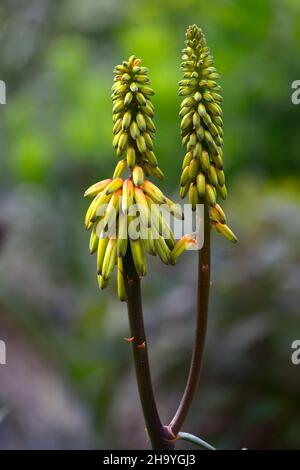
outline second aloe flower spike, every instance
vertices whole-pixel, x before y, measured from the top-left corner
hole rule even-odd
[[[182,199],[188,193],[190,203],[195,210],[197,203],[206,203],[209,207],[210,225],[232,242],[238,241],[230,228],[226,224],[226,218],[223,210],[217,202],[218,194],[222,199],[226,199],[227,195],[223,165],[223,125],[221,104],[222,102],[221,89],[216,80],[220,78],[214,65],[214,59],[206,45],[205,37],[201,29],[195,25],[189,27],[186,33],[186,46],[183,50],[181,67],[184,73],[183,79],[179,83],[179,95],[184,97],[180,108],[182,144],[186,146],[187,152],[184,158],[180,192]]]

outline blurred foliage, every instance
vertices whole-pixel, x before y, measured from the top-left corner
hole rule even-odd
[[[102,174],[109,172],[111,166],[111,123],[108,117],[111,112],[110,91],[113,65],[132,53],[143,57],[145,64],[150,68],[153,87],[156,91],[157,150],[164,168],[169,168],[167,184],[176,184],[179,164],[170,167],[170,158],[179,163],[181,157],[178,133],[178,113],[177,82],[180,76],[179,63],[186,25],[197,21],[205,30],[223,78],[226,137],[227,169],[235,172],[253,170],[268,176],[278,177],[300,169],[297,154],[298,109],[290,103],[291,81],[297,78],[299,66],[296,60],[300,41],[299,4],[296,0],[275,1],[247,0],[221,0],[213,2],[207,7],[204,2],[191,0],[185,2],[155,1],[126,2],[101,0],[49,2],[32,0],[27,2],[2,2],[2,23],[1,34],[3,45],[1,54],[2,78],[7,80],[9,105],[5,109],[2,131],[5,135],[8,170],[14,179],[43,182],[57,171],[58,162],[64,161],[59,170],[64,173],[67,164],[69,172],[86,165]],[[166,139],[165,135],[173,135],[173,139]]]
[[[52,379],[66,383],[78,398],[84,413],[77,416],[83,431],[71,442],[46,420],[45,409],[36,405],[37,420],[29,424],[24,417],[29,393],[22,392],[20,363],[30,377],[32,373],[30,358],[23,365],[21,352],[15,359],[15,376],[1,385],[0,404],[12,410],[0,425],[1,447],[75,446],[86,445],[86,428],[90,430],[89,446],[116,448],[144,446],[143,427],[128,348],[121,340],[128,332],[125,306],[117,302],[113,287],[100,295],[95,282],[93,260],[88,256],[83,220],[86,203],[81,197],[84,189],[97,180],[109,176],[113,170],[112,132],[110,91],[113,66],[134,53],[150,68],[150,76],[155,92],[156,152],[166,176],[163,188],[177,192],[182,156],[179,137],[177,83],[180,78],[180,57],[186,26],[193,22],[203,27],[222,76],[225,124],[225,154],[229,193],[228,212],[230,224],[239,235],[240,245],[233,247],[214,237],[214,276],[206,363],[202,387],[185,430],[198,434],[220,447],[299,448],[297,409],[299,382],[296,368],[290,364],[290,344],[296,338],[299,321],[299,224],[297,218],[300,195],[294,181],[299,172],[299,108],[291,103],[291,82],[300,78],[298,55],[300,44],[300,4],[298,0],[169,0],[140,1],[104,0],[2,0],[0,5],[1,79],[7,83],[7,105],[0,108],[1,172],[0,234],[1,246],[0,290],[0,336],[9,335],[32,350],[29,357],[41,357],[47,364],[43,369],[56,372]],[[185,377],[194,322],[193,284],[195,271],[188,264],[192,255],[188,255],[173,271],[155,262],[145,283],[146,320],[150,331],[151,353],[156,384],[163,415],[170,419],[170,406],[175,409]],[[42,417],[55,438],[42,440],[37,424]],[[31,427],[32,431],[27,441],[20,431]],[[54,400],[46,406],[55,411]],[[14,411],[15,403],[25,403]]]

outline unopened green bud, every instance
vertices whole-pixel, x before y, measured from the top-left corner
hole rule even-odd
[[[219,192],[223,200],[225,200],[227,197],[227,189],[225,184],[223,185],[218,187]]]
[[[155,95],[154,94],[154,93],[153,89],[148,86],[141,85],[140,84],[139,89],[143,94],[147,96],[147,97]]]
[[[146,122],[144,117],[142,113],[140,112],[138,112],[136,116],[136,121],[138,126],[141,132],[146,130]]]
[[[194,181],[196,179],[198,171],[199,165],[199,161],[197,158],[193,158],[188,168],[189,170],[189,177],[191,181]]]
[[[136,77],[137,82],[144,84],[149,82],[149,79],[147,75],[137,74]]]
[[[220,154],[220,153],[216,154],[213,154],[212,157],[215,164],[217,168],[217,169],[222,170],[223,170],[223,160]]]
[[[152,152],[154,151],[147,151],[146,155],[147,161],[148,159],[149,164],[155,167],[156,167],[158,163],[157,160],[157,159],[154,153]]]
[[[190,136],[189,142],[188,145],[188,150],[189,150],[193,149],[196,145],[197,141],[196,133],[192,133]]]
[[[118,144],[121,133],[119,132],[120,133],[116,134],[113,140],[113,147],[116,148],[118,147]]]
[[[214,165],[212,164],[211,164],[209,169],[208,174],[209,181],[212,185],[216,187],[218,184],[218,179],[216,169]]]
[[[209,80],[213,80],[221,78],[219,74],[215,72],[211,73],[208,75]]]
[[[198,108],[198,112],[201,117],[204,117],[206,114],[206,108],[203,103],[199,103]]]
[[[154,124],[152,120],[149,116],[145,115],[147,116],[144,116],[145,122],[146,120],[146,124],[148,131],[149,131],[153,133],[157,132],[156,131]]]
[[[205,191],[206,183],[205,176],[203,173],[199,172],[197,176],[197,178],[196,183],[199,196],[202,197],[205,195]]]
[[[191,107],[194,103],[194,101],[192,97],[189,97],[185,98],[182,102],[181,107]]]
[[[189,167],[187,167],[189,166],[185,167],[183,171],[181,176],[180,183],[181,186],[185,186],[189,180]]]
[[[193,149],[193,154],[195,158],[199,158],[200,159],[202,152],[202,146],[201,142],[198,141],[195,146],[194,151]]]
[[[144,174],[143,170],[140,166],[136,165],[133,169],[133,181],[136,186],[140,186],[143,184],[144,178]]]
[[[137,100],[141,106],[146,106],[147,102],[143,94],[139,92],[137,92],[136,95]]]
[[[130,89],[132,93],[136,93],[139,89],[137,84],[134,82],[133,81],[130,85]]]
[[[217,169],[217,174],[219,185],[222,186],[225,184],[225,175],[223,170],[221,170]]]
[[[219,103],[223,102],[223,97],[219,94],[215,92],[213,92],[211,93],[214,100],[215,101]]]
[[[211,184],[206,184],[205,191],[205,198],[207,203],[212,206],[216,204],[216,195],[213,186],[209,185]]]
[[[113,129],[113,133],[115,134],[118,134],[122,127],[122,121],[123,120],[119,119],[115,122]]]
[[[193,113],[191,112],[184,116],[181,122],[181,130],[185,130],[186,129],[191,125],[193,118]]]
[[[157,166],[156,167],[152,166],[151,166],[151,174],[161,180],[165,179],[164,178],[164,174],[161,169]]]
[[[201,154],[200,159],[202,169],[204,172],[208,172],[210,167],[210,160],[208,152],[205,150],[203,150]]]
[[[191,112],[191,108],[189,107],[182,107],[179,113],[179,115],[181,119],[190,112]]]
[[[207,107],[210,112],[214,115],[218,116],[222,116],[222,110],[218,104],[214,102],[210,102],[212,103],[207,103]]]
[[[114,179],[117,178],[121,177],[126,168],[127,164],[127,163],[126,159],[124,159],[119,161],[115,169],[113,176]]]
[[[145,141],[146,145],[149,150],[153,150],[153,143],[152,139],[148,133],[146,132],[144,132],[143,135],[143,137]]]
[[[124,151],[126,146],[127,146],[128,138],[128,134],[126,132],[122,132],[118,142],[118,147],[121,153],[122,152]]]
[[[135,149],[132,147],[128,147],[126,156],[127,162],[128,167],[131,169],[134,167],[136,160]]]
[[[128,73],[124,73],[122,76],[121,80],[124,82],[128,82],[130,79],[130,75]]]
[[[113,107],[113,114],[120,113],[118,112],[123,111],[124,107],[124,103],[123,100],[120,100],[116,101]]]
[[[220,206],[219,204],[216,204],[210,208],[210,216],[213,221],[218,221],[224,224],[226,223],[226,218],[225,214],[223,210]]]
[[[204,139],[204,129],[201,125],[200,127],[196,129],[196,135],[200,142],[201,141]]]
[[[196,111],[193,115],[193,124],[195,128],[196,128],[200,127],[201,123],[200,117],[198,113]]]
[[[221,222],[215,222],[217,223],[213,223],[213,227],[220,233],[224,235],[228,240],[234,243],[238,242],[236,237],[229,227],[225,224],[219,223]]]
[[[123,117],[122,124],[122,128],[123,130],[127,130],[129,127],[131,120],[131,113],[130,111],[126,111]]]
[[[182,168],[183,169],[189,165],[193,157],[193,153],[192,152],[188,152],[185,156],[183,161]]]
[[[208,127],[210,132],[214,138],[217,144],[220,145],[220,139],[218,130],[216,126],[211,122],[206,126]]]
[[[200,92],[198,91],[194,94],[194,98],[196,102],[200,102],[202,98],[202,96]]]
[[[180,188],[179,194],[181,199],[183,199],[186,195],[189,190],[190,185],[189,181],[185,186],[181,187]]]
[[[130,127],[130,131],[131,137],[135,140],[139,137],[140,133],[140,131],[136,122],[137,121],[132,121]]]
[[[137,146],[140,153],[142,153],[142,154],[147,152],[147,148],[145,140],[143,136],[141,135],[139,135],[136,140]]]
[[[189,204],[191,204],[193,212],[195,209],[196,211],[196,206],[198,203],[198,194],[197,187],[195,183],[193,183],[190,185],[189,192]]]
[[[143,108],[143,112],[148,116],[151,118],[154,116],[154,112],[152,107],[148,104],[146,104]]]
[[[132,101],[133,98],[133,94],[131,92],[127,92],[126,96],[125,94],[124,102],[125,106],[129,106]]]

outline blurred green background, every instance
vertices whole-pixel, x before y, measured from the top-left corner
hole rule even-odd
[[[100,293],[96,284],[95,259],[88,254],[88,235],[82,225],[88,202],[81,197],[87,186],[112,174],[116,158],[113,152],[110,91],[113,66],[135,53],[149,69],[153,88],[157,134],[155,149],[166,178],[161,188],[177,199],[179,177],[183,153],[179,138],[177,83],[180,78],[180,56],[186,27],[194,22],[203,28],[222,77],[225,125],[225,157],[229,197],[225,207],[229,222],[240,241],[235,247],[218,235],[213,235],[213,272],[208,335],[202,384],[184,430],[202,436],[218,448],[237,449],[242,447],[264,449],[300,448],[300,368],[291,364],[291,342],[300,337],[300,280],[299,153],[300,107],[291,104],[291,83],[300,77],[300,0],[139,0],[51,0],[2,0],[0,6],[0,79],[7,83],[7,105],[0,105],[0,338],[7,343],[7,366],[0,366],[0,449],[84,448],[119,449],[145,448],[144,426],[137,395],[130,348],[123,338],[128,336],[126,306],[118,302],[114,285]],[[193,252],[185,254],[175,268],[165,267],[156,259],[150,260],[149,273],[143,283],[145,313],[154,383],[162,416],[165,423],[172,417],[184,386],[194,331],[196,262]]]

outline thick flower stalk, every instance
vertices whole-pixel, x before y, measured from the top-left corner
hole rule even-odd
[[[123,261],[129,246],[137,274],[143,277],[146,273],[146,254],[158,255],[165,264],[175,263],[181,251],[175,245],[174,236],[169,224],[159,206],[161,205],[176,217],[183,218],[181,209],[162,193],[160,189],[145,177],[154,176],[162,180],[163,174],[158,166],[157,159],[153,151],[153,141],[155,134],[155,127],[153,121],[154,109],[150,98],[154,93],[149,85],[148,70],[141,65],[141,60],[133,56],[115,68],[115,79],[112,89],[113,111],[113,145],[119,158],[112,179],[105,179],[93,185],[85,192],[85,196],[94,198],[87,211],[85,223],[87,229],[91,229],[90,246],[90,253],[97,252],[97,271],[99,286],[103,290],[107,285],[117,263],[118,294],[121,301],[127,300],[124,286]],[[123,177],[123,172],[127,172],[127,176]]]
[[[228,239],[233,242],[237,241],[236,237],[226,224],[226,218],[223,210],[217,202],[218,195],[225,200],[227,196],[223,159],[223,124],[221,104],[223,99],[220,94],[221,88],[216,81],[220,77],[214,65],[214,59],[206,45],[205,37],[201,29],[194,25],[189,27],[186,33],[186,46],[183,50],[181,67],[184,73],[183,78],[179,83],[179,95],[184,97],[180,108],[182,143],[187,149],[182,168],[180,195],[183,199],[188,192],[189,202],[195,210],[197,203],[206,203],[209,207],[209,211],[211,226]]]

